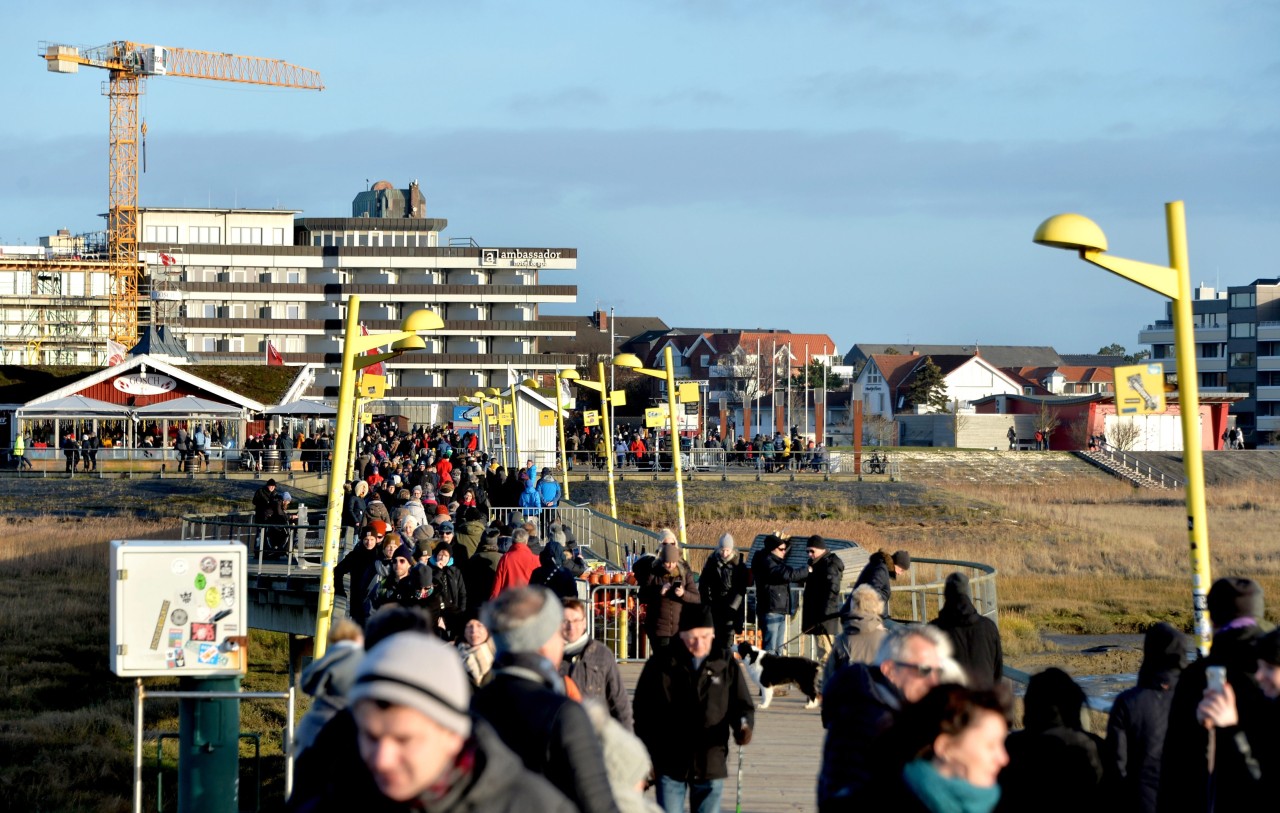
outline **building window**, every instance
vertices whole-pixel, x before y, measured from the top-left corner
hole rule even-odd
[[[330,247],[335,246],[334,237],[331,233],[327,233],[323,235],[323,247]]]
[[[147,225],[144,231],[144,242],[151,243],[178,243],[178,226],[153,226]]]
[[[1218,389],[1226,387],[1226,373],[1200,373],[1200,386],[1204,388],[1210,388]]]
[[[1230,306],[1232,309],[1241,308],[1251,308],[1256,307],[1256,292],[1250,292],[1248,293],[1234,293],[1230,295]]]
[[[284,228],[273,228],[273,244],[278,245],[285,245],[285,240],[284,235],[285,231]]]
[[[1255,354],[1250,352],[1239,352],[1237,353],[1232,353],[1230,357],[1230,366],[1233,368],[1251,368],[1255,367]]]
[[[300,319],[300,305],[286,305],[286,318],[291,319]]]
[[[1232,322],[1229,329],[1231,338],[1254,338],[1256,335],[1256,323],[1252,322]]]
[[[212,337],[204,337],[202,340],[202,352],[215,352],[217,349],[217,340]]]
[[[287,283],[292,284],[296,284],[300,283],[300,272],[295,271],[287,272]]]
[[[369,235],[365,234],[359,234],[359,246],[365,247],[369,246]]]
[[[205,304],[202,309],[203,317],[209,319],[216,318],[216,313],[217,309],[215,304]]]

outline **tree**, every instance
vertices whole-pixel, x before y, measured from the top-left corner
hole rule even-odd
[[[1131,354],[1128,353],[1125,347],[1117,343],[1113,343],[1099,349],[1097,354],[1105,356],[1115,356],[1122,357],[1126,363],[1135,364],[1151,357],[1150,351],[1146,350],[1141,350]]]
[[[808,380],[808,385],[810,390],[819,390],[823,388],[825,379],[825,388],[829,390],[840,389],[845,384],[843,376],[831,371],[829,367],[820,360],[812,359],[809,364],[807,369],[792,375],[792,387],[803,389],[805,385],[806,373]]]
[[[915,373],[914,379],[907,392],[907,399],[910,405],[918,407],[922,406],[933,412],[947,411],[948,405],[945,380],[939,367],[933,362],[931,357],[926,357]]]
[[[969,415],[961,411],[961,403],[959,399],[951,399],[948,410],[951,414],[952,418],[954,438],[954,444],[958,449],[961,445],[961,432],[968,427],[971,421]]]
[[[1037,414],[1036,427],[1044,434],[1045,450],[1050,449],[1050,439],[1053,432],[1060,424],[1059,409],[1050,405],[1049,401],[1041,401]]]
[[[1135,449],[1143,434],[1143,430],[1131,416],[1126,419],[1122,418],[1114,423],[1107,435],[1108,442],[1118,450],[1127,451]]]

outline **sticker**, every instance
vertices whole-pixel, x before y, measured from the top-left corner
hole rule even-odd
[[[183,591],[179,593],[180,601],[184,604],[190,604],[193,596],[193,593],[190,591]]]
[[[166,663],[168,668],[181,668],[185,666],[185,655],[184,650],[180,647],[169,649],[166,654]]]
[[[197,590],[204,590],[207,585],[207,579],[203,573],[198,573],[195,578],[194,585]]]
[[[205,642],[216,640],[216,625],[209,623],[191,623],[191,633],[190,637],[192,641]]]
[[[218,561],[212,556],[206,556],[201,559],[200,564],[200,570],[206,574],[212,574],[218,567]]]
[[[228,655],[224,654],[219,654],[217,657],[217,665],[220,667],[227,667],[230,661]]]
[[[216,608],[222,603],[222,595],[220,591],[217,587],[209,587],[205,593],[205,603],[211,608]]]
[[[232,614],[233,610],[231,609],[225,609],[219,611],[211,617],[211,621],[216,623]]]
[[[171,570],[174,575],[184,575],[188,569],[188,565],[186,559],[176,559],[171,562]]]
[[[233,560],[220,560],[219,565],[219,576],[224,579],[233,577]]]
[[[185,637],[182,629],[175,629],[171,628],[169,631],[168,640],[168,646],[170,649],[179,648],[183,645],[184,637]]]
[[[169,614],[170,600],[163,600],[162,605],[153,635],[150,647],[153,651],[158,650],[164,627],[165,622]]]
[[[188,615],[186,611],[180,608],[174,609],[170,617],[172,624],[179,626],[185,625],[188,620]]]
[[[197,663],[201,665],[217,665],[217,661],[219,654],[217,645],[209,643],[201,643],[197,651]]]
[[[210,620],[211,610],[207,606],[200,604],[194,608],[193,612],[196,620],[201,622]]]
[[[221,595],[226,605],[230,606],[234,603],[235,593],[235,587],[231,585],[223,585],[221,588]]]

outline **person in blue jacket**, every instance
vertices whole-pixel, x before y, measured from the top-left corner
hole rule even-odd
[[[555,479],[550,468],[544,468],[540,479],[536,487],[540,500],[540,504],[543,509],[541,513],[542,527],[542,537],[547,538],[548,525],[556,519],[556,509],[563,493],[562,487]]]
[[[534,482],[530,479],[523,480],[523,490],[520,495],[519,500],[518,507],[524,510],[522,512],[526,518],[538,516],[541,512],[541,499]]]

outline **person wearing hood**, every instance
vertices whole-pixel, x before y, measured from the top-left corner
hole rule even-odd
[[[362,630],[354,621],[343,619],[330,630],[328,647],[323,657],[314,661],[302,671],[299,687],[314,698],[311,707],[298,722],[293,735],[294,755],[295,760],[311,745],[324,724],[347,706],[347,695],[354,683],[356,672],[364,652]]]
[[[561,486],[556,480],[550,468],[545,468],[537,484],[536,489],[539,495],[540,503],[543,508],[542,515],[543,535],[547,535],[546,529],[556,518],[556,509],[562,497],[563,492]]]
[[[432,548],[428,565],[431,569],[432,579],[441,607],[440,611],[451,640],[458,640],[462,635],[467,605],[466,585],[460,568],[454,564],[452,548],[448,541],[440,541]]]
[[[471,556],[463,567],[463,576],[468,598],[467,611],[475,611],[491,596],[498,568],[502,555],[498,548],[498,542],[501,532],[495,528],[489,528],[484,531],[475,554]]]
[[[539,558],[529,549],[529,533],[521,527],[511,532],[512,544],[499,561],[489,598],[495,598],[505,589],[527,586],[533,573],[539,566]]]
[[[378,609],[389,604],[397,604],[401,606],[429,606],[427,601],[434,591],[430,569],[418,567],[412,550],[406,544],[402,544],[393,552],[391,570],[379,582],[373,594],[372,604],[374,609]]]
[[[1258,662],[1255,647],[1267,631],[1263,628],[1265,605],[1262,587],[1249,578],[1228,577],[1216,580],[1207,595],[1207,608],[1214,631],[1210,653],[1187,666],[1178,680],[1171,703],[1161,767],[1158,809],[1162,813],[1211,810],[1221,812],[1257,809],[1255,756],[1246,743],[1266,743],[1267,739],[1248,735],[1263,720],[1266,699],[1256,677]],[[1208,683],[1207,670],[1213,666],[1223,667],[1238,710],[1238,725],[1219,730],[1197,711],[1207,696]],[[1276,736],[1274,730],[1266,735],[1273,741]],[[1212,752],[1212,770],[1207,758]]]
[[[1003,656],[999,630],[995,622],[979,613],[972,602],[968,577],[959,571],[947,575],[944,585],[944,604],[938,616],[931,623],[948,634],[953,643],[953,656],[967,672],[971,687],[988,688],[997,685],[1003,677]]]
[[[541,513],[542,500],[536,487],[536,483],[530,479],[522,480],[523,488],[519,498],[518,504],[522,511],[523,516],[527,518],[536,517]]]
[[[1100,754],[1102,747],[1101,739],[1085,731],[1082,715],[1087,699],[1082,689],[1062,669],[1050,668],[1030,677],[1024,701],[1024,728],[1009,735],[1006,741],[1009,763],[1000,774],[1001,798],[997,810],[1012,813],[1034,810],[1049,813],[1076,813],[1097,809],[1103,800],[1100,792],[1103,770]]]
[[[550,539],[538,554],[540,566],[531,573],[529,583],[544,586],[561,598],[571,598],[577,595],[576,581],[573,575],[564,565],[564,546],[560,543]]]
[[[699,588],[704,603],[709,607],[713,617],[716,632],[715,651],[727,653],[731,647],[736,633],[740,633],[744,628],[749,572],[741,554],[736,551],[734,537],[726,532],[720,537],[716,552],[708,556],[699,580]]]
[[[887,631],[883,622],[883,602],[874,588],[869,585],[862,585],[854,590],[847,605],[849,612],[844,616],[842,633],[833,642],[832,650],[824,666],[820,687],[824,687],[840,669],[851,663],[871,664]]]
[[[1136,685],[1115,697],[1109,717],[1103,759],[1116,809],[1138,813],[1156,813],[1161,763],[1170,707],[1178,679],[1186,665],[1189,642],[1186,636],[1169,624],[1162,622],[1148,627],[1144,639],[1144,654]]]
[[[614,654],[605,644],[591,637],[587,625],[587,604],[576,598],[563,598],[564,616],[561,633],[565,641],[565,649],[559,670],[561,675],[570,678],[582,694],[584,701],[593,699],[605,705],[609,714],[629,732],[634,730],[631,703]]]
[[[498,650],[490,682],[475,692],[471,704],[473,713],[490,724],[503,742],[517,754],[528,769],[545,777],[585,813],[618,813],[606,776],[600,743],[581,704],[568,697],[565,679],[558,673],[566,643],[562,636],[563,608],[559,599],[546,589],[531,585],[504,591],[482,609],[482,620],[491,632]]]

